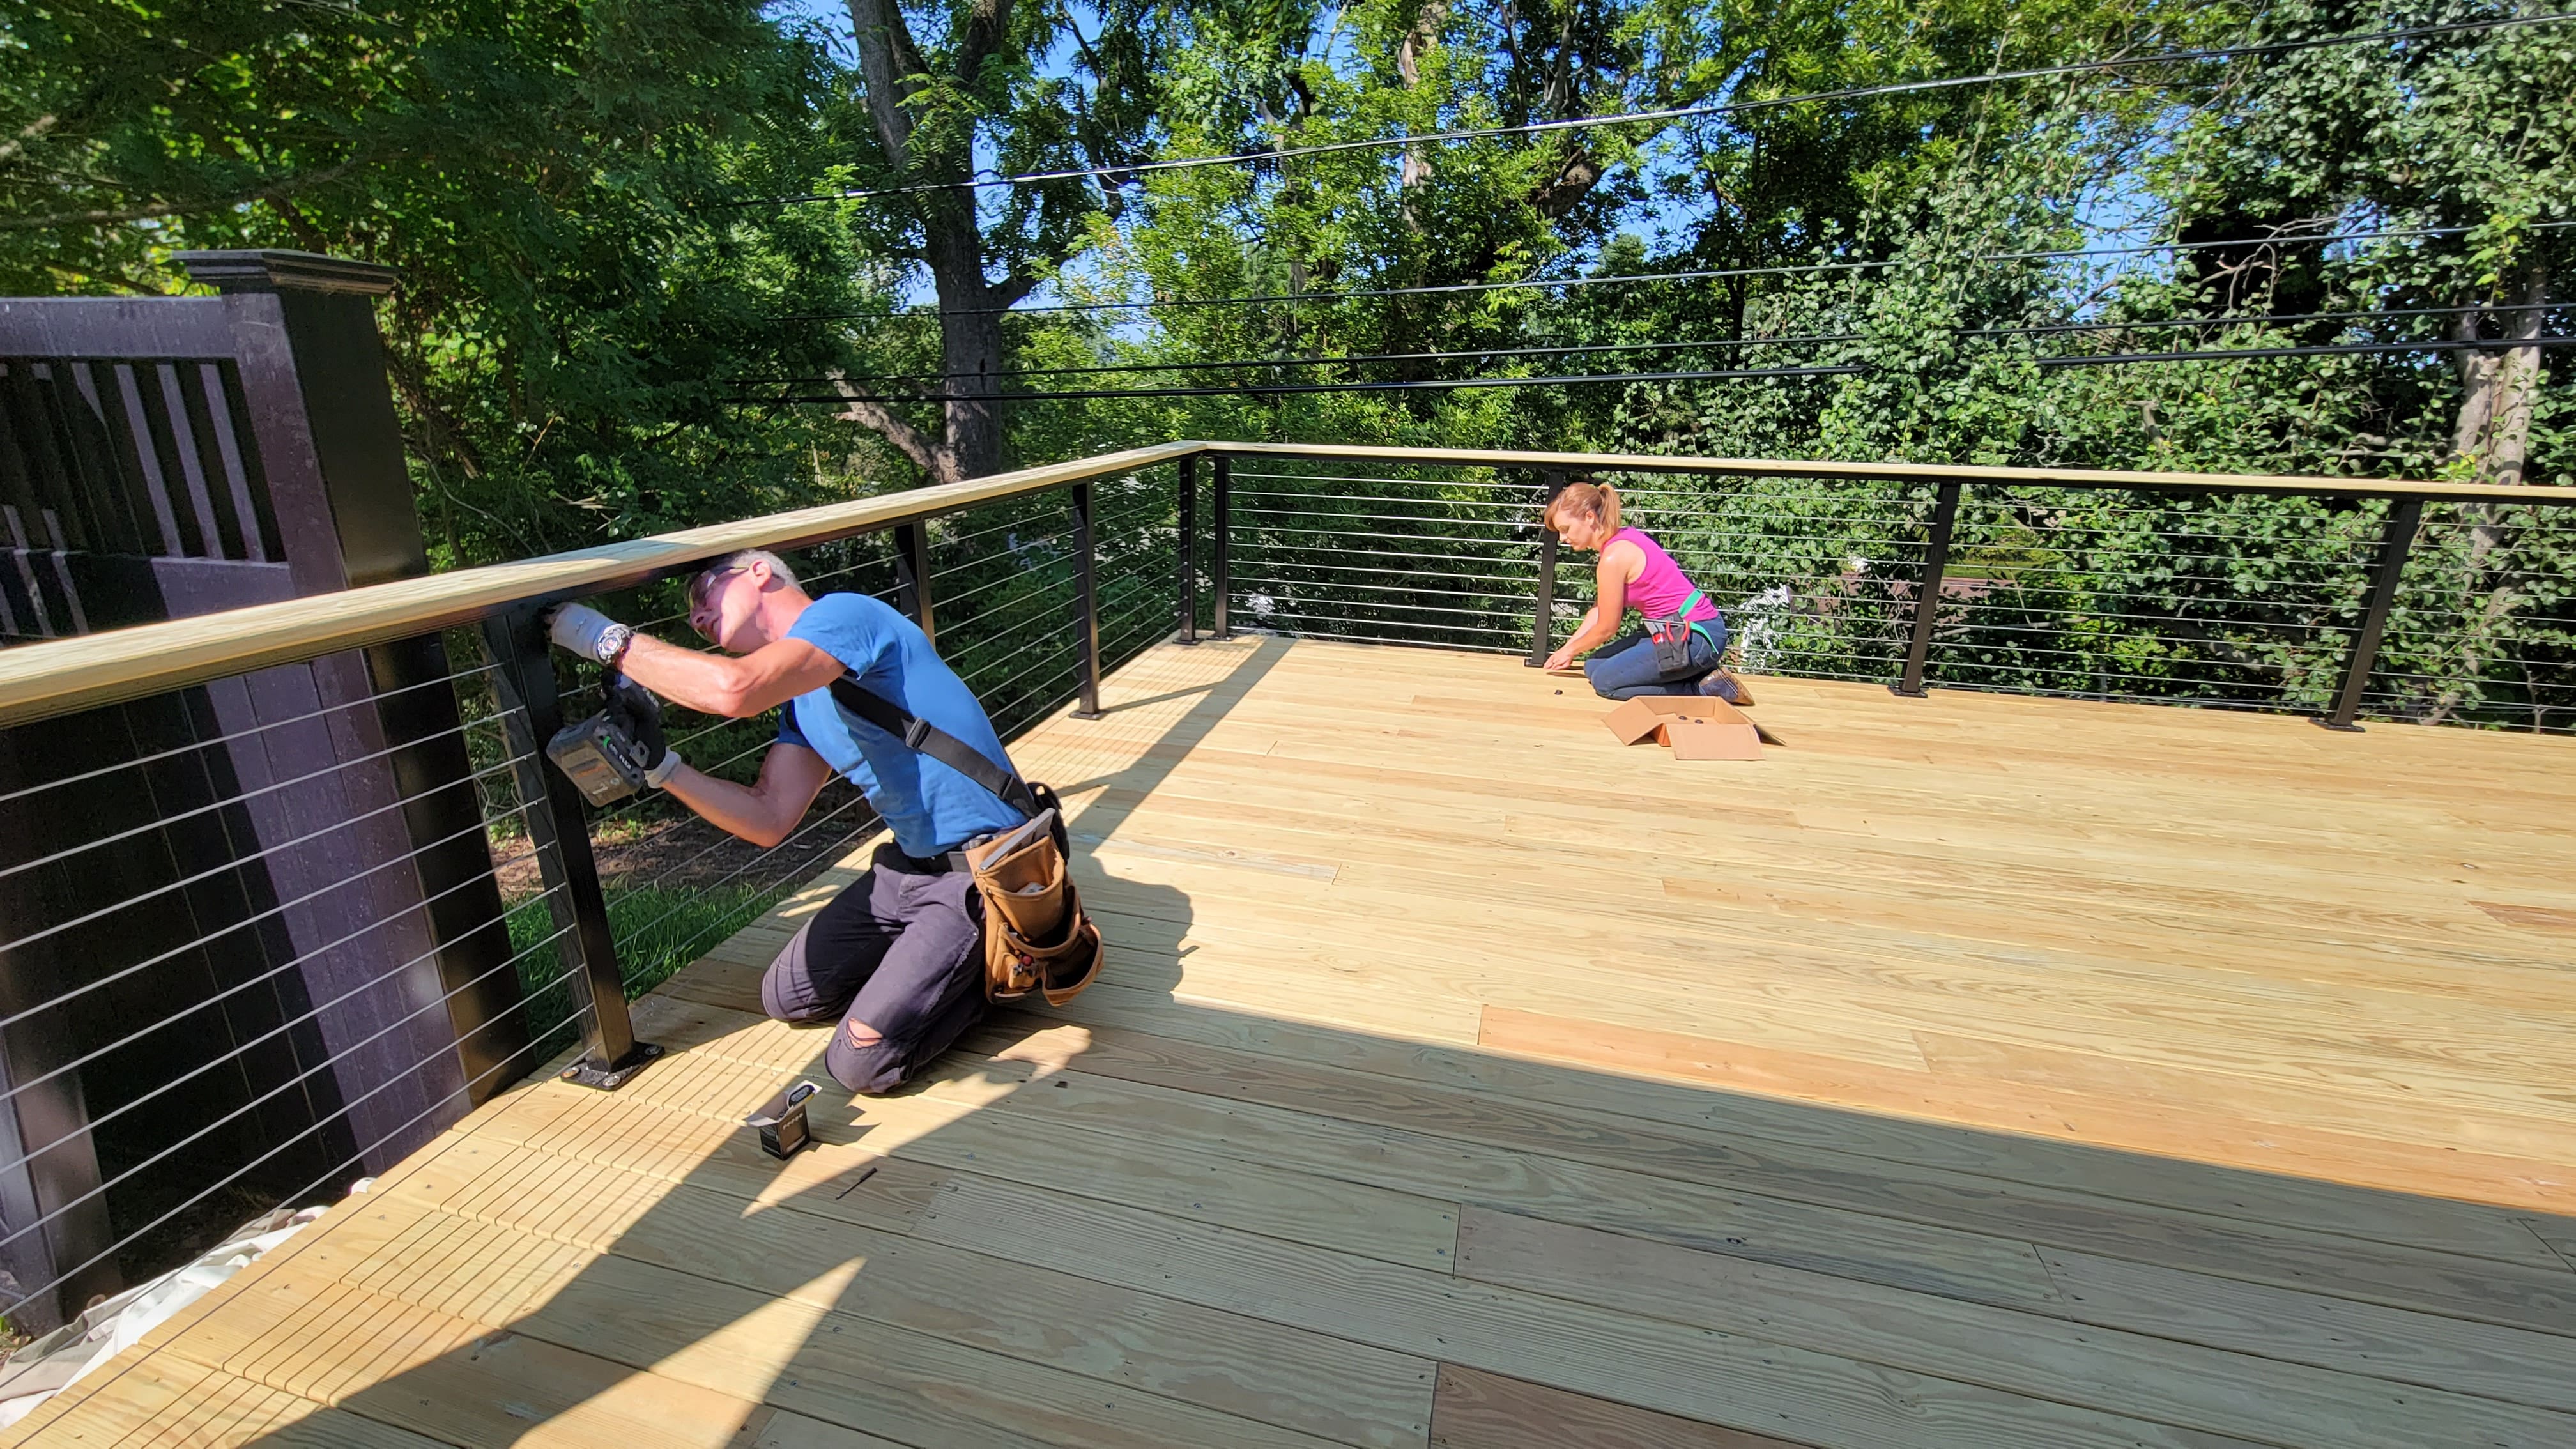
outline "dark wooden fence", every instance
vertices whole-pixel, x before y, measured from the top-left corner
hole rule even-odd
[[[487,969],[510,955],[454,700],[437,635],[277,667],[0,731],[0,989],[0,1240],[0,1271],[23,1285],[57,1284],[13,1315],[33,1327],[163,1263],[269,1183],[300,1183],[354,1156],[370,1171],[397,1160],[508,1079],[479,1069],[520,1049],[515,984]],[[372,306],[395,281],[386,269],[297,252],[191,253],[180,260],[220,295],[137,299],[0,299],[0,643],[16,644],[329,592],[427,572]],[[260,1180],[171,1219],[200,1183],[266,1152]],[[411,1010],[452,990],[446,1013]],[[438,1070],[405,1071],[444,1051]]]

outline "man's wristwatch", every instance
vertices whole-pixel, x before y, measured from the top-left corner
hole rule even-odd
[[[612,622],[601,631],[594,647],[595,659],[602,665],[615,665],[632,641],[634,631],[627,625]]]

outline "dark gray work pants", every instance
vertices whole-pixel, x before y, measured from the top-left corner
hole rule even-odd
[[[925,1067],[985,1014],[981,905],[969,874],[959,871],[926,875],[911,868],[908,858],[889,844],[880,848],[869,873],[841,892],[801,929],[766,971],[762,987],[763,1007],[773,1019],[794,1023],[862,1021],[882,1038],[869,1047],[852,1046],[845,1025],[835,1026],[825,1060],[829,1071],[843,1086],[869,1095],[891,1091]]]

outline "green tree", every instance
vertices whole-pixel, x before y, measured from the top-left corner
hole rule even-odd
[[[810,493],[809,420],[765,418],[727,405],[735,376],[817,371],[844,358],[837,338],[779,316],[871,296],[838,211],[739,208],[737,198],[808,189],[835,176],[827,124],[834,71],[815,38],[781,31],[747,1],[317,5],[240,0],[140,0],[71,6],[0,0],[0,290],[30,293],[161,292],[177,283],[162,259],[181,247],[291,246],[392,264],[403,280],[383,319],[435,549],[448,562],[508,556],[782,505]]]
[[[871,400],[847,382],[845,418],[879,433],[937,482],[998,471],[1005,457],[1005,419],[987,395],[1010,369],[1014,340],[1003,316],[1086,247],[1088,217],[1116,212],[1121,178],[1072,176],[989,191],[972,185],[982,155],[1005,173],[1117,168],[1143,160],[1157,124],[1168,8],[1158,0],[1110,0],[1096,8],[1097,36],[1084,33],[1081,13],[1057,0],[969,0],[910,12],[892,0],[848,0],[858,61],[854,92],[865,115],[857,173],[872,195],[850,215],[873,257],[926,270],[937,297],[934,394],[958,394],[936,405],[937,423],[919,422],[923,410]],[[918,365],[931,349],[898,335],[890,353]],[[1071,51],[1068,62],[1050,74],[1046,63],[1060,48]]]

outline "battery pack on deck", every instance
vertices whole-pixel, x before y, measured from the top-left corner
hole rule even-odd
[[[757,1112],[745,1119],[745,1124],[758,1129],[762,1149],[769,1155],[784,1160],[812,1142],[804,1104],[818,1089],[811,1081],[799,1083],[777,1094]]]

